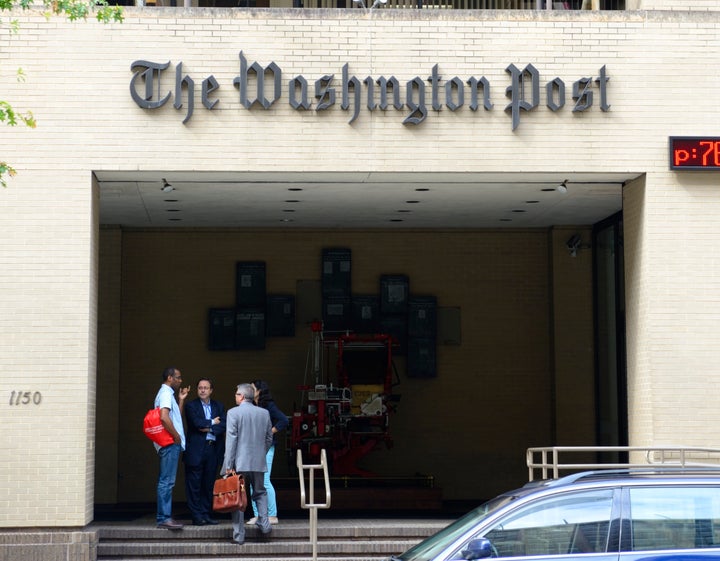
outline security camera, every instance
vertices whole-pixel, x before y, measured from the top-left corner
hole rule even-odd
[[[566,241],[566,247],[570,250],[577,250],[579,247],[581,243],[581,238],[579,234],[576,234],[572,236]]]
[[[580,234],[575,234],[569,238],[566,242],[566,246],[570,253],[571,257],[576,257],[578,250],[582,248],[582,240]]]

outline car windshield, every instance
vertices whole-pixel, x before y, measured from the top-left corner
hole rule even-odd
[[[401,555],[391,557],[391,561],[426,561],[434,558],[458,538],[471,529],[476,527],[478,523],[501,507],[515,499],[518,495],[506,494],[493,499],[474,509],[446,527],[408,550]]]

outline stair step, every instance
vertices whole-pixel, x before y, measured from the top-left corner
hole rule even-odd
[[[451,519],[413,520],[342,519],[318,521],[315,557],[310,539],[309,521],[305,519],[285,519],[274,526],[269,540],[263,541],[258,527],[246,526],[246,543],[240,546],[232,542],[232,526],[229,520],[222,520],[218,526],[186,526],[182,531],[171,531],[156,527],[151,517],[123,523],[92,523],[98,535],[97,561],[146,561],[164,559],[175,561],[207,561],[211,559],[238,559],[244,561],[310,561],[316,559],[324,561],[386,561],[391,555],[401,553],[446,526]]]
[[[252,554],[244,554],[236,552],[230,555],[216,555],[212,557],[202,556],[203,557],[191,556],[182,557],[182,561],[207,561],[211,559],[231,559],[247,561],[316,561],[312,556],[272,556]],[[318,555],[317,559],[324,561],[388,561],[388,555],[370,556],[354,554],[349,555],[335,556]],[[155,556],[149,557],[104,557],[98,556],[96,561],[158,561],[159,557]],[[178,561],[178,558],[168,558],[169,560]]]
[[[270,555],[291,556],[312,556],[312,545],[307,541],[278,541],[260,542],[246,541],[244,545],[240,546],[228,539],[221,541],[191,541],[181,540],[172,542],[164,541],[145,541],[141,543],[110,543],[100,542],[97,547],[98,558],[153,556],[166,556],[175,558],[196,555],[202,556],[235,555],[242,553],[262,555],[266,557]],[[324,556],[333,555],[383,555],[398,554],[415,544],[418,540],[374,540],[370,541],[358,540],[334,540],[318,542],[316,551]]]
[[[449,524],[452,519],[414,520],[341,520],[318,521],[317,536],[319,540],[345,538],[404,537],[426,537],[435,533]],[[138,522],[110,525],[99,523],[93,523],[93,527],[97,529],[99,540],[128,539],[136,540],[149,539],[218,539],[232,536],[232,527],[229,521],[223,521],[217,526],[198,526],[186,525],[182,531],[171,531],[156,527],[152,521],[143,524]],[[308,520],[294,519],[273,526],[272,538],[309,538],[309,524]],[[259,535],[259,528],[252,526],[246,526],[246,537],[251,538]]]

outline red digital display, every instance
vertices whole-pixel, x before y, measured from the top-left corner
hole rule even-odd
[[[720,137],[669,137],[670,155],[670,169],[675,170],[720,170]]]

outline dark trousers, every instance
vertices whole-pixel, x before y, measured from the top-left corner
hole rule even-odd
[[[185,465],[185,481],[187,502],[193,521],[199,521],[212,517],[212,493],[215,480],[218,475],[218,462],[216,444],[206,444],[203,450],[200,463],[196,465]]]

